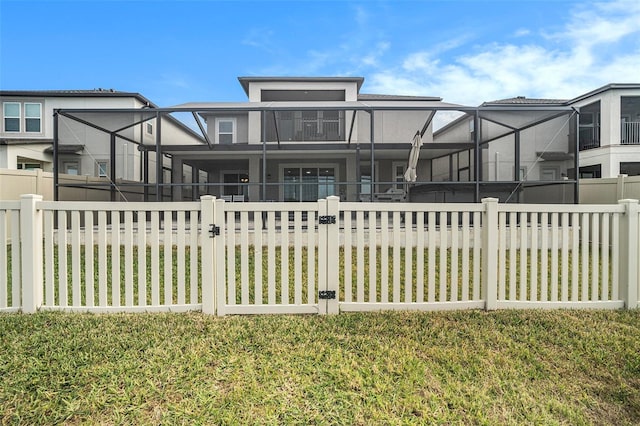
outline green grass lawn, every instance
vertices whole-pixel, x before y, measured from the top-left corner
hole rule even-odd
[[[0,315],[0,424],[429,424],[638,424],[640,420],[640,311],[562,311],[545,311],[349,314],[334,316],[268,316],[216,318],[199,314],[129,314],[107,315],[50,313]]]

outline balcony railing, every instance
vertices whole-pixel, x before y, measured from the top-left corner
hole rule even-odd
[[[579,144],[579,149],[580,151],[592,149],[601,147],[600,146],[600,141],[596,139],[580,139]]]
[[[640,122],[625,122],[621,124],[621,144],[625,145],[636,144],[640,144]]]
[[[266,126],[265,137],[267,142],[279,141],[283,142],[292,141],[296,142],[317,141],[345,141],[345,126],[344,111],[279,111],[275,115],[270,114],[266,115]]]

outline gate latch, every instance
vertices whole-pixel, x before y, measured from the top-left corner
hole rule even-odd
[[[209,227],[210,238],[213,238],[220,235],[220,227],[213,224],[210,224]]]
[[[334,291],[319,291],[319,299],[322,300],[336,299],[336,292]]]
[[[319,224],[335,224],[336,222],[336,216],[334,215],[327,215],[325,216],[319,216]]]

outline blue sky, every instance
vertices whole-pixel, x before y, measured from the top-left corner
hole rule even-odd
[[[322,1],[60,1],[0,0],[0,88],[17,90],[113,88],[117,90],[139,92],[162,107],[193,101],[242,101],[246,98],[236,78],[242,76],[365,76],[364,93],[374,93],[441,96],[445,101],[475,106],[485,101],[521,95],[529,97],[571,98],[608,83],[640,82],[640,1],[579,2],[569,1]]]

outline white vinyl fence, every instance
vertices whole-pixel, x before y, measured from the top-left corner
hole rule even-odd
[[[229,203],[207,195],[195,203],[103,203],[42,201],[40,196],[24,195],[20,201],[0,202],[0,312],[34,312],[40,309],[101,312],[172,311],[201,310],[207,314],[332,313],[350,311],[531,308],[634,308],[638,305],[640,223],[638,200],[623,200],[613,205],[534,205],[500,204],[494,198],[475,204],[345,203],[334,197],[308,203]]]

